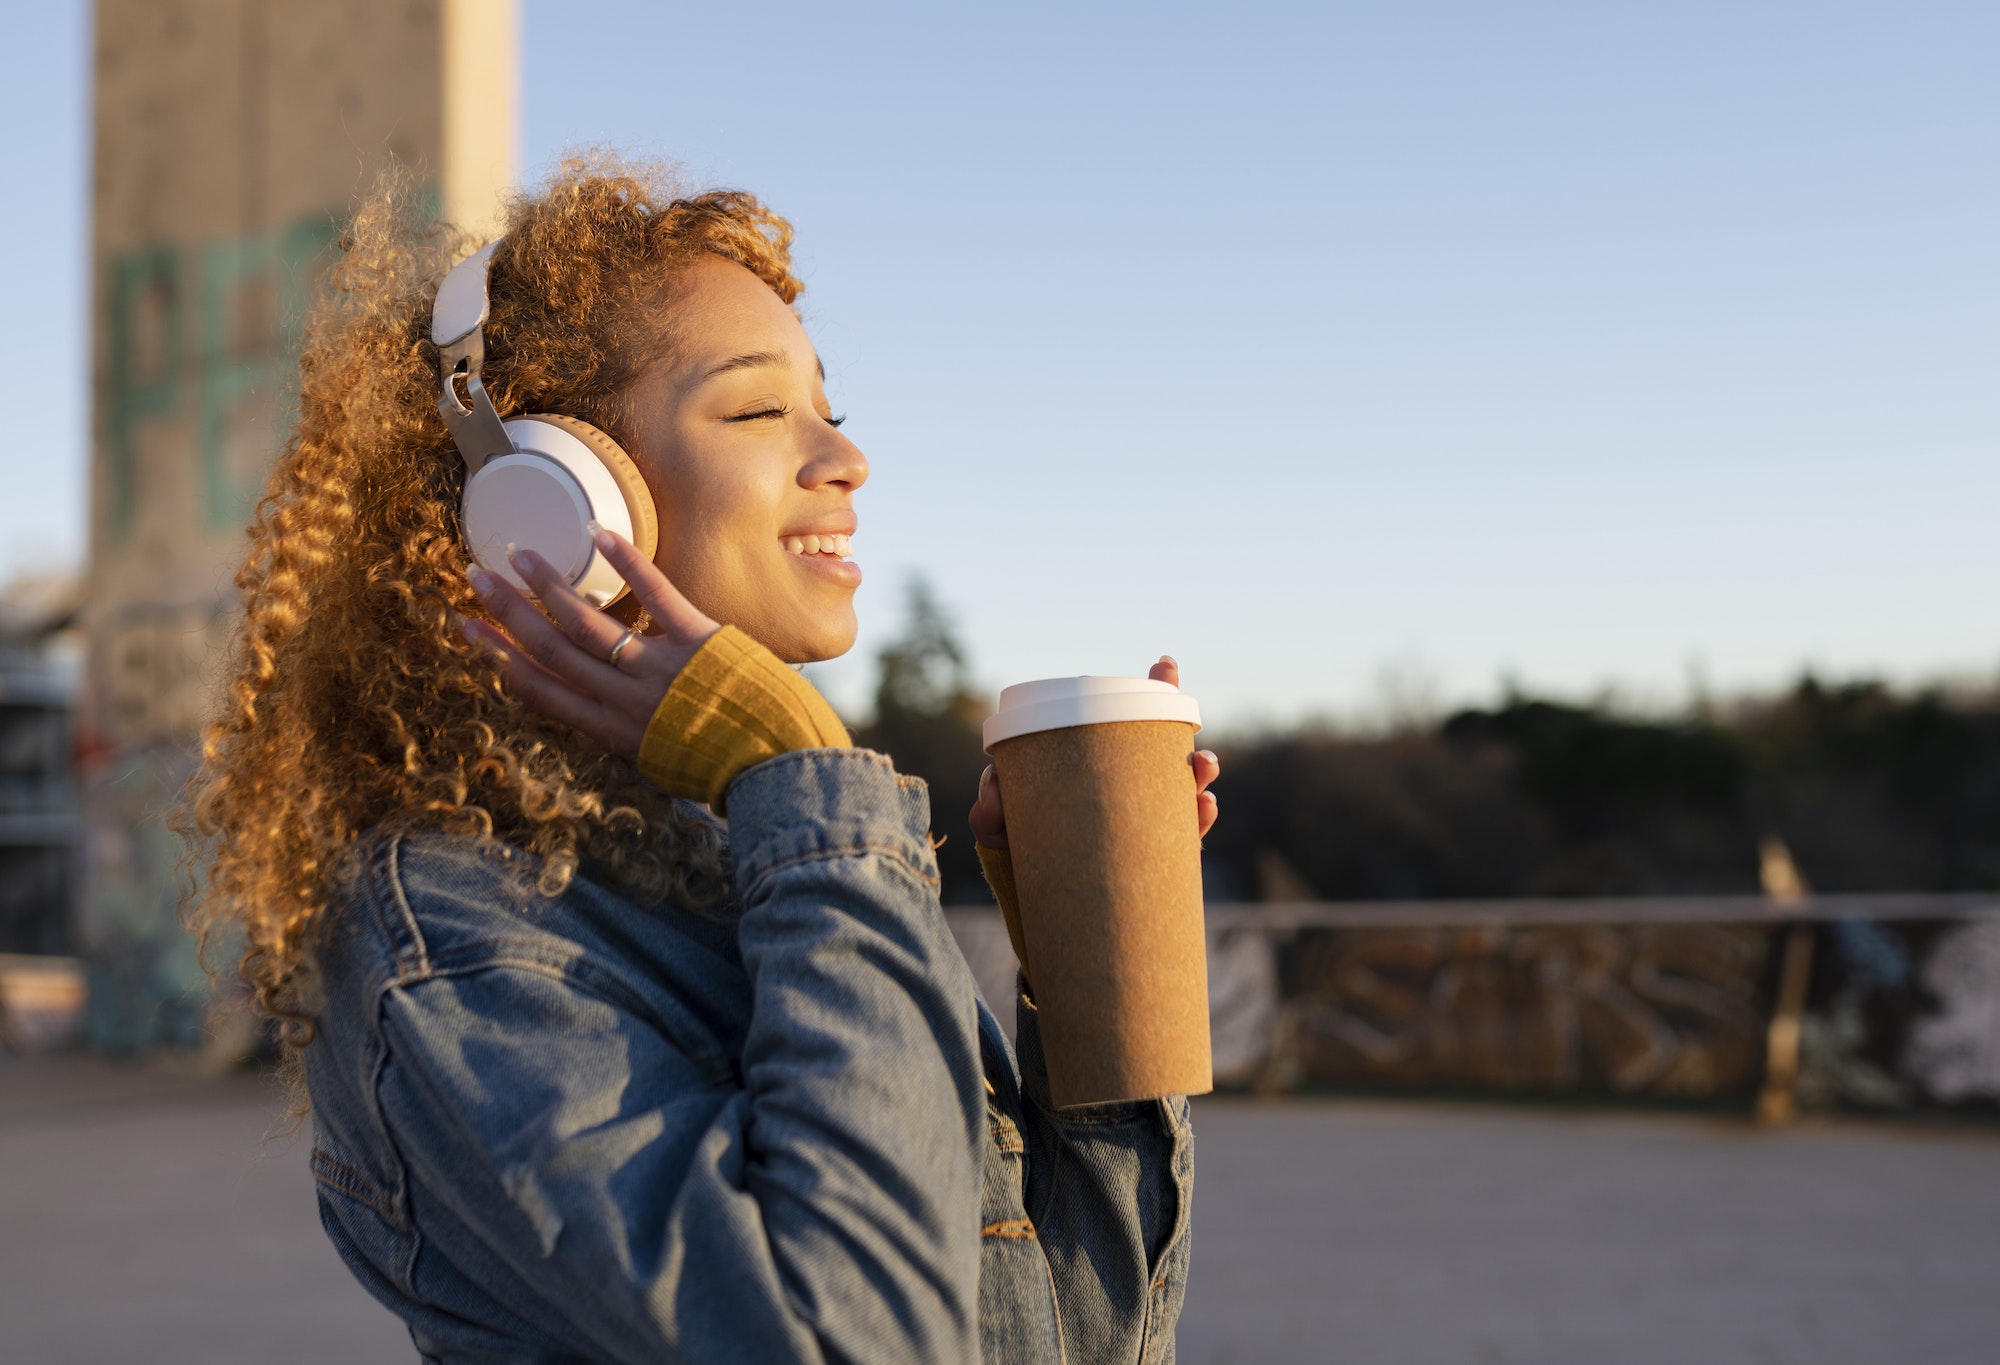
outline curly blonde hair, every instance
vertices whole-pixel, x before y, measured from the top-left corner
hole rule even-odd
[[[464,466],[435,407],[439,358],[427,326],[441,276],[474,244],[419,211],[423,198],[406,179],[387,183],[351,220],[305,335],[298,419],[249,528],[233,670],[182,820],[206,869],[188,918],[207,951],[218,936],[241,932],[241,969],[259,1011],[279,1019],[287,1046],[309,1043],[310,951],[342,852],[373,827],[412,823],[507,842],[540,856],[542,893],[557,894],[583,863],[641,901],[712,902],[726,876],[723,840],[712,824],[683,816],[624,759],[520,705],[460,636],[459,616],[479,611],[458,521]],[[707,254],[741,263],[790,305],[802,288],[790,271],[790,225],[743,192],[680,193],[669,173],[594,153],[565,162],[536,194],[516,199],[492,266],[484,380],[500,413],[571,413],[623,441],[629,433],[623,400],[639,375],[672,352],[671,303],[677,275]]]

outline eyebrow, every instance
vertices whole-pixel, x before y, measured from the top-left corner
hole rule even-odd
[[[761,351],[735,356],[721,363],[703,375],[701,383],[735,371],[773,366],[782,367],[789,365],[790,357],[785,351]],[[825,369],[823,360],[814,356],[819,378],[825,380]]]

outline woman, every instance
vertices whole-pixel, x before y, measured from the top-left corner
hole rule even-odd
[[[580,160],[516,207],[491,264],[484,381],[500,413],[568,413],[606,431],[630,453],[660,509],[655,563],[607,532],[597,545],[635,591],[607,615],[530,553],[513,564],[540,604],[470,562],[457,527],[464,468],[434,407],[439,353],[425,340],[432,296],[459,243],[407,221],[391,195],[358,214],[307,342],[299,423],[251,532],[239,661],[193,807],[211,859],[199,927],[243,935],[243,971],[303,1067],[323,1223],[354,1274],[406,1323],[423,1358],[443,1361],[1170,1360],[1189,1253],[1191,1138],[1185,1100],[1053,1111],[1031,998],[1019,1002],[1018,1058],[983,1007],[940,913],[924,786],[861,749],[789,664],[834,657],[854,642],[853,498],[868,468],[827,407],[817,360],[794,312],[788,225],[744,194],[675,195],[654,173]],[[990,869],[1005,882],[1005,821],[990,773],[972,819]],[[1214,780],[1213,755],[1196,756],[1197,789]]]

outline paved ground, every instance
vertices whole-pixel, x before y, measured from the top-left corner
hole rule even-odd
[[[1207,1100],[1199,1103],[1200,1195],[1195,1279],[1179,1340],[1182,1362],[1523,1363],[1970,1365],[2000,1360],[2000,1134],[1841,1125],[1765,1135],[1733,1123],[1683,1117],[1590,1116],[1416,1104]],[[198,1082],[87,1063],[25,1065],[0,1059],[0,1361],[327,1365],[414,1359],[402,1330],[350,1281],[318,1230],[300,1142],[261,1142],[275,1115],[273,1091],[260,1081]]]
[[[405,1332],[354,1283],[319,1229],[302,1140],[265,1147],[261,1139],[280,1114],[275,1089],[248,1079],[201,1083],[96,1064],[25,1068],[0,1059],[0,1361],[61,1365],[280,1365],[328,1365],[417,1359]]]
[[[1472,1107],[1304,1102],[1289,1105],[1215,1102],[1198,1111],[1197,1265],[1180,1336],[1182,1360],[1212,1365],[1243,1362],[1504,1362],[1508,1365],[1761,1365],[1779,1362],[1820,1365],[1989,1365],[2000,1358],[2000,1132],[1942,1133],[1853,1125],[1763,1133],[1740,1123],[1675,1116],[1586,1116]]]

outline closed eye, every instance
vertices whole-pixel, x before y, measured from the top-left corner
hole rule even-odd
[[[792,410],[789,406],[781,405],[745,413],[733,415],[723,419],[729,422],[743,422],[788,416]]]

